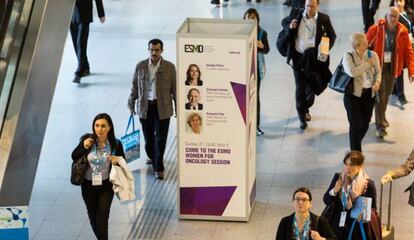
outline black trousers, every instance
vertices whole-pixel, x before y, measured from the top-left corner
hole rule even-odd
[[[374,20],[375,12],[372,12],[370,8],[369,9],[371,0],[361,0],[362,11],[364,27],[364,31],[367,32],[370,26],[374,24],[375,23]]]
[[[401,97],[405,96],[404,91],[404,80],[403,75],[404,77],[404,72],[402,72],[400,76],[397,77],[395,82],[394,84],[393,91],[393,95],[398,96],[396,97]]]
[[[168,133],[170,118],[166,119],[160,120],[156,103],[148,103],[147,117],[146,119],[140,118],[141,123],[145,141],[145,147],[146,153],[149,158],[153,160],[153,165],[154,171],[160,172],[164,171],[163,157],[165,151]]]
[[[82,196],[86,206],[89,219],[92,228],[94,233],[98,240],[108,240],[108,222],[111,204],[113,199],[114,193],[112,189],[112,183],[107,179],[103,181],[101,186],[92,186],[92,182],[88,180],[84,181],[81,186]]]
[[[301,57],[301,54],[295,50],[293,50],[292,59],[293,63],[293,67],[295,82],[295,88],[296,86],[295,93],[296,107],[300,121],[305,121],[305,115],[309,112],[309,108],[313,105],[315,98],[315,93],[311,89],[307,82],[308,82],[307,77],[303,71],[299,70],[295,67],[297,63]]]
[[[89,31],[89,27],[90,23],[71,23],[70,26],[70,31],[74,47],[77,57],[78,61],[78,65],[77,69],[75,73],[76,76],[81,76],[85,71],[89,71],[90,69],[88,60],[87,55],[87,47]]]
[[[359,97],[349,94],[345,94],[343,99],[347,114],[349,125],[349,133],[350,149],[355,150],[362,151],[361,143],[369,127],[372,115],[375,102],[375,98],[372,98],[372,92],[371,88],[367,89],[363,89],[361,97]]]

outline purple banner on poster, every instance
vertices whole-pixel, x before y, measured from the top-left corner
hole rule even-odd
[[[207,215],[222,216],[222,215],[228,204],[236,189],[236,186],[221,186],[219,187],[184,187],[180,188],[180,214],[199,215]]]
[[[234,93],[240,110],[245,124],[246,124],[246,85],[233,82],[231,82],[231,85]]]

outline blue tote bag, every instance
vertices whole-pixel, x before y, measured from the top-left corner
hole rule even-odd
[[[134,115],[131,114],[129,118],[127,127],[125,132],[125,136],[121,137],[121,141],[123,145],[124,151],[126,158],[126,162],[128,163],[140,158],[140,130],[138,129],[136,130],[135,128]],[[132,124],[132,132],[128,133],[129,129]]]

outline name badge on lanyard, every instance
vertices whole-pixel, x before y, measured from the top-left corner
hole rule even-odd
[[[307,47],[315,47],[316,31],[316,26],[310,27],[307,23],[306,17],[303,18],[303,23],[305,26],[306,31],[308,36],[307,41]]]
[[[94,186],[98,186],[102,185],[102,172],[93,172],[92,175],[92,185]]]
[[[344,227],[345,225],[347,213],[346,211],[342,211],[341,214],[339,225],[339,227]]]
[[[384,53],[384,63],[391,63],[392,57],[392,52],[388,51],[387,51],[385,52]]]

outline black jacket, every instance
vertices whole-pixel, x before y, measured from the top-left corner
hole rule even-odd
[[[282,20],[282,27],[287,30],[286,32],[288,35],[288,43],[290,46],[288,47],[287,62],[289,62],[292,58],[292,51],[295,51],[294,46],[295,48],[295,40],[298,33],[298,29],[302,19],[303,15],[303,9],[296,9],[296,8],[291,11],[290,15]],[[330,40],[330,49],[332,48],[335,42],[336,38],[336,34],[331,23],[329,16],[323,13],[318,12],[318,16],[316,24],[317,25],[315,41],[315,47],[319,46],[321,39],[325,34]],[[293,29],[289,29],[290,22],[294,19],[298,19],[298,24],[297,28]]]
[[[92,0],[76,0],[72,17],[72,23],[88,23],[93,22],[93,13],[92,11],[93,7]],[[102,0],[95,0],[96,5],[99,18],[104,17],[105,15],[104,9],[103,5]]]
[[[76,161],[89,152],[91,148],[89,149],[85,149],[83,144],[84,140],[90,136],[92,134],[86,134],[82,136],[80,141],[78,145],[73,151],[71,156],[73,161]],[[125,160],[125,155],[124,153],[123,146],[120,140],[116,139],[115,156],[122,156]]]
[[[347,239],[349,231],[350,231],[353,220],[350,216],[351,209],[347,210],[347,217],[345,223],[345,228],[339,228],[339,221],[341,212],[341,208],[339,208],[335,222],[331,222],[331,227],[334,231],[338,239]],[[323,200],[326,205],[328,205],[335,201],[342,206],[339,193],[337,196],[330,196],[329,191],[334,187],[336,182],[340,176],[340,173],[335,173],[335,174],[327,190],[324,195]],[[368,197],[372,198],[372,210],[377,208],[376,204],[377,196],[375,184],[373,180],[368,179],[368,183],[366,191],[360,196]],[[375,239],[374,233],[370,224],[366,223],[363,224],[367,238],[369,240]],[[352,237],[352,239],[362,239],[359,227],[355,227]]]
[[[320,236],[325,238],[328,240],[333,240],[337,239],[328,222],[324,217],[318,216],[317,216],[311,212],[310,211],[311,226],[311,230],[317,231],[320,235]],[[292,227],[294,215],[293,213],[292,215],[284,217],[280,222],[278,228],[276,238],[276,240],[290,240],[294,239],[292,233],[293,235],[293,231]]]

